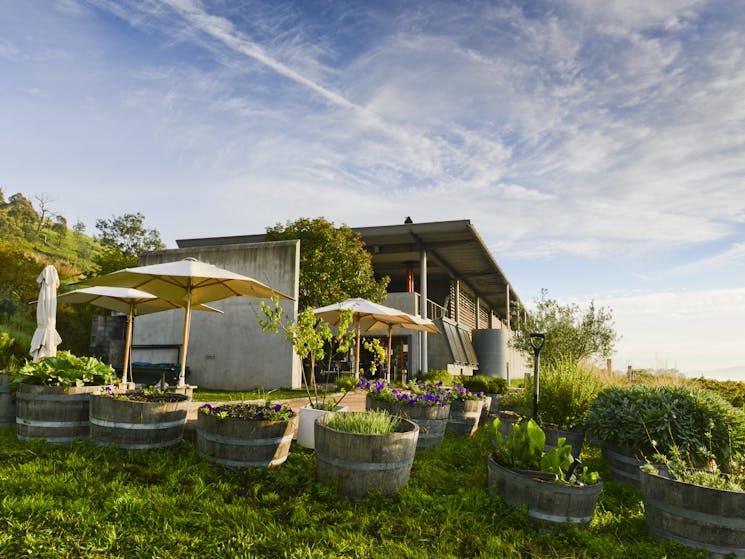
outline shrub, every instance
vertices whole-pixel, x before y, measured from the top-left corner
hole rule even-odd
[[[728,401],[734,406],[740,408],[745,407],[745,382],[737,381],[720,381],[701,377],[694,380],[695,385],[708,390],[715,392]]]
[[[720,396],[702,389],[682,386],[647,386],[636,385],[624,387],[609,387],[601,390],[590,408],[583,425],[602,440],[618,446],[638,450],[650,456],[656,452],[668,455],[675,446],[697,464],[704,464],[712,457],[721,464],[726,464],[737,455],[745,452],[745,411],[735,408]]]
[[[601,387],[600,381],[593,369],[569,359],[561,359],[542,370],[539,375],[539,418],[542,424],[552,424],[565,429],[572,429],[581,425],[588,413],[591,406]],[[530,399],[530,406],[532,409],[533,379],[532,375],[526,385],[525,393]]]
[[[459,376],[458,383],[472,392],[480,392],[492,394],[504,394],[507,389],[507,380],[500,377],[490,377],[482,375],[476,375],[472,376]]]
[[[417,375],[417,379],[421,382],[427,382],[436,383],[442,381],[445,385],[452,386],[454,379],[452,375],[446,370],[429,370],[429,373]]]

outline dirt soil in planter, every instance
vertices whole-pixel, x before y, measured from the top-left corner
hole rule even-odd
[[[137,392],[127,392],[125,395],[127,400],[134,401],[145,402],[168,403],[181,402],[188,399],[187,395],[176,393],[166,393],[162,395],[148,394]]]
[[[259,413],[267,413],[268,411],[265,406],[246,403],[244,404],[231,404],[216,406],[213,409],[215,413],[226,413],[228,418],[251,420],[260,420],[264,418],[258,416]],[[280,404],[272,404],[269,409],[279,406],[284,407]],[[293,412],[290,417],[296,416],[296,412]]]

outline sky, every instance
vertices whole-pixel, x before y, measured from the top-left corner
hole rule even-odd
[[[687,373],[745,378],[745,37],[745,10],[741,0],[526,1],[350,0],[255,1],[245,0],[3,0],[0,30],[0,184],[6,196],[16,193],[48,199],[51,209],[96,235],[95,221],[140,211],[170,249],[181,238],[260,233],[278,222],[318,216],[354,227],[456,219],[470,219],[523,302],[530,306],[544,290],[562,303],[595,304],[611,309],[619,336],[614,368],[675,368]]]

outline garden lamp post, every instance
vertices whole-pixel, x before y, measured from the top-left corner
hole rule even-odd
[[[545,333],[534,333],[530,333],[530,341],[534,351],[534,369],[533,392],[533,420],[538,423],[539,384],[539,354],[545,342]]]

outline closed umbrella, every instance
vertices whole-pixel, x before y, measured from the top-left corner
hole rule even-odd
[[[56,355],[58,346],[62,341],[56,329],[56,306],[57,290],[59,286],[59,276],[53,265],[47,265],[36,280],[40,285],[39,297],[37,301],[37,327],[33,335],[30,348],[30,353],[35,363],[44,357],[52,357]]]
[[[95,278],[84,283],[91,286],[129,287],[145,291],[184,308],[184,320],[181,364],[178,386],[184,386],[186,361],[190,326],[190,313],[193,305],[239,296],[248,296],[264,298],[276,297],[286,299],[291,298],[252,278],[202,262],[192,258],[188,258],[183,260],[125,269]]]
[[[175,303],[161,299],[152,294],[137,289],[116,287],[96,286],[75,290],[59,295],[58,300],[63,303],[78,304],[87,303],[111,310],[127,314],[127,324],[123,365],[122,382],[126,384],[130,360],[133,318],[136,316],[180,308],[182,307]],[[208,311],[222,313],[220,310],[202,304],[191,307],[196,310]]]
[[[433,332],[438,332],[437,328],[430,320],[418,318],[403,311],[375,303],[362,298],[351,298],[344,301],[315,309],[314,314],[332,325],[337,325],[342,310],[352,310],[357,336],[355,362],[355,374],[359,375],[360,335],[362,331],[368,332],[379,330],[389,330],[387,360],[388,366],[387,377],[390,372],[390,362],[392,329],[398,327]]]

